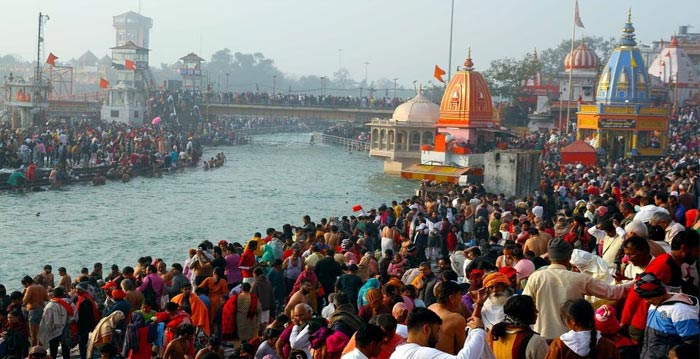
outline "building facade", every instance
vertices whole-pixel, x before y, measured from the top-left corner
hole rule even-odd
[[[115,29],[115,40],[116,46],[122,46],[130,42],[132,42],[138,46],[144,48],[149,48],[150,42],[149,32],[152,27],[153,23],[151,18],[143,16],[141,14],[131,11],[113,17],[113,25]]]

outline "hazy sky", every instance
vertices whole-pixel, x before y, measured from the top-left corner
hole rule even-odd
[[[227,47],[234,52],[260,52],[273,59],[280,70],[293,75],[315,74],[332,76],[340,62],[356,80],[363,80],[367,60],[369,81],[379,78],[399,78],[398,82],[407,85],[416,80],[424,82],[431,80],[434,64],[447,70],[451,0],[204,0],[194,1],[172,0],[142,0],[141,14],[153,18],[151,33],[151,64],[171,63],[192,51],[209,60],[215,51]],[[571,37],[573,0],[455,0],[452,68],[463,62],[468,45],[478,71],[486,69],[491,60],[508,56],[520,56],[534,48],[543,49],[555,46],[560,40]],[[89,49],[99,57],[108,54],[116,39],[111,17],[130,10],[138,11],[139,0],[22,0],[13,2],[0,13],[0,33],[5,34],[0,43],[0,54],[17,54],[28,60],[35,57],[37,18],[39,11],[51,15],[46,30],[46,53],[52,52],[64,60],[79,56]],[[646,0],[579,0],[581,16],[586,29],[577,29],[577,35],[618,36],[626,18],[627,9],[631,7],[638,41],[646,43],[673,35],[679,25],[695,25],[691,32],[700,32],[698,0],[674,0],[665,2]]]

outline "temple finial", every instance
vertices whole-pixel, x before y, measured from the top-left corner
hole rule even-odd
[[[468,47],[468,52],[467,57],[464,63],[464,64],[466,70],[470,71],[472,70],[474,65],[472,60],[471,57],[471,49],[472,48]]]

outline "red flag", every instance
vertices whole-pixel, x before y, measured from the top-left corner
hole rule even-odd
[[[125,69],[131,70],[135,70],[136,69],[135,62],[131,60],[125,59]]]
[[[585,28],[584,24],[583,24],[581,19],[580,16],[578,1],[576,0],[575,3],[575,14],[574,21],[576,26],[581,28]]]
[[[105,89],[109,87],[109,81],[103,78],[100,78],[100,88],[101,88]]]
[[[353,212],[361,211],[362,210],[362,206],[359,204],[356,205],[352,207]]]
[[[434,77],[439,81],[443,83],[445,83],[445,82],[442,77],[442,76],[446,74],[446,72],[437,65],[435,65],[434,72]]]
[[[46,61],[46,63],[52,66],[55,66],[55,60],[59,59],[58,58],[57,56],[50,52],[50,53]]]

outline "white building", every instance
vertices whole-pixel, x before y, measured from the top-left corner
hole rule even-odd
[[[433,145],[435,133],[435,126],[440,114],[440,107],[422,95],[420,90],[417,96],[398,106],[395,110],[391,119],[374,119],[369,123],[371,134],[371,143],[370,156],[384,158],[384,173],[399,175],[403,169],[421,162],[421,145]]]

